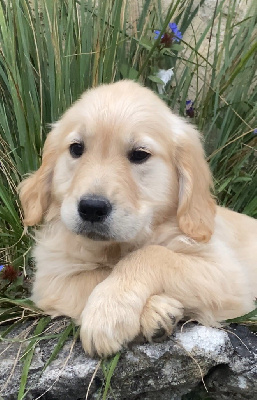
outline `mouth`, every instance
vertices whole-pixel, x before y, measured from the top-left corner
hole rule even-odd
[[[101,234],[94,232],[88,232],[90,233],[86,233],[83,235],[94,241],[110,241],[110,238],[102,234]]]
[[[89,223],[86,224],[81,224],[81,225],[78,230],[76,228],[76,234],[86,237],[94,241],[109,241],[112,239],[108,228],[105,226],[101,224]]]

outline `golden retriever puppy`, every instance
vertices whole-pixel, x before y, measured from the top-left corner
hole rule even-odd
[[[150,341],[165,333],[170,336],[178,320],[186,316],[203,324],[215,326],[220,321],[239,316],[252,310],[257,293],[256,220],[217,206],[210,192],[212,181],[198,133],[192,126],[177,116],[151,91],[131,81],[123,81],[87,91],[63,116],[54,126],[46,140],[41,167],[21,183],[20,196],[25,215],[24,224],[30,226],[43,222],[36,234],[35,256],[37,267],[32,297],[37,306],[53,316],[66,315],[75,319],[81,326],[81,338],[86,353],[106,356],[116,352],[141,333]]]

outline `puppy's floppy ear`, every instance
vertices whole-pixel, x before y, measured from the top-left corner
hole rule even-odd
[[[180,121],[180,127],[183,131],[177,133],[176,163],[179,177],[179,200],[177,214],[178,221],[180,229],[187,235],[199,242],[207,242],[211,237],[214,227],[214,220],[216,208],[216,203],[211,194],[210,189],[213,185],[211,173],[205,158],[203,148],[200,139],[200,134],[191,126],[184,121]]]
[[[20,184],[18,189],[21,202],[24,212],[24,225],[31,226],[38,224],[42,219],[50,204],[51,200],[51,183],[56,157],[56,152],[55,141],[53,140],[54,130],[48,134],[44,147],[41,167],[37,171],[33,173]]]

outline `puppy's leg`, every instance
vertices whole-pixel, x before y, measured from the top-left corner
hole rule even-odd
[[[89,296],[97,284],[103,281],[110,273],[110,268],[98,268],[93,270],[81,272],[73,275],[54,275],[37,273],[33,289],[32,299],[38,307],[46,312],[46,313],[55,317],[61,315],[65,315],[71,317],[78,323],[80,323],[81,315]]]
[[[218,321],[240,315],[249,310],[253,301],[247,296],[240,270],[229,258],[219,261],[205,260],[201,257],[176,253],[162,246],[148,246],[132,253],[119,262],[109,276],[94,289],[82,314],[81,338],[85,349],[91,355],[96,352],[100,355],[106,356],[120,350],[123,345],[133,340],[140,332],[140,318],[147,300],[154,295],[164,293],[179,302],[178,310],[183,306],[185,310],[185,315],[196,319],[205,324],[214,324]],[[150,323],[144,322],[145,336],[151,336],[151,328],[146,328]],[[179,318],[179,311],[175,317]]]

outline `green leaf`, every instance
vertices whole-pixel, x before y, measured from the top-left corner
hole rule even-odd
[[[184,50],[184,46],[181,44],[172,44],[171,50],[176,51],[180,51]]]
[[[223,183],[221,185],[220,184],[216,190],[217,193],[219,193],[223,191],[228,186],[232,179],[230,176],[229,178],[225,179]]]
[[[130,67],[126,64],[122,64],[120,68],[120,71],[124,79],[127,79],[136,80],[138,73],[139,72],[135,69]]]
[[[153,45],[153,42],[149,39],[147,37],[143,37],[139,40],[139,44],[148,50],[152,50],[151,49]]]
[[[56,357],[64,345],[67,339],[73,330],[74,328],[74,324],[72,323],[70,323],[62,333],[59,339],[57,344],[51,354],[51,355],[45,364],[44,369],[43,367],[42,374],[45,370]]]
[[[115,369],[118,363],[120,357],[120,353],[117,353],[108,364],[108,366],[104,366],[103,369],[105,376],[105,385],[104,392],[102,398],[102,400],[106,400],[108,392],[111,386],[110,383]]]
[[[24,397],[25,389],[27,381],[29,370],[32,360],[34,353],[34,352],[38,339],[32,339],[26,349],[22,357],[24,361],[21,377],[20,386],[18,396],[18,400],[22,400]],[[51,321],[51,317],[45,317],[40,319],[34,331],[34,335],[36,336],[43,332],[45,328],[49,323]]]
[[[252,177],[242,176],[240,177],[238,177],[233,180],[234,183],[243,182],[250,182],[252,181]]]
[[[149,79],[154,82],[158,84],[165,85],[163,81],[158,77],[154,75],[149,75],[148,78]]]
[[[29,299],[12,299],[1,297],[0,300],[0,304],[3,303],[7,303],[17,305],[21,307],[22,308],[26,308],[30,309],[34,311],[41,311],[41,310],[37,308],[33,302]]]
[[[226,322],[231,323],[237,323],[244,322],[248,321],[252,319],[256,319],[257,315],[257,307],[256,309],[240,317],[234,318],[235,319],[230,319],[226,320]]]

